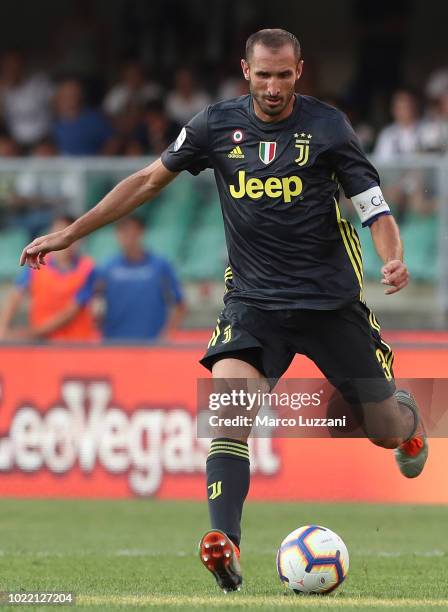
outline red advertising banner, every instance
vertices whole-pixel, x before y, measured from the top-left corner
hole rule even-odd
[[[135,496],[155,496],[161,498],[205,498],[204,469],[209,441],[196,437],[196,381],[207,374],[197,362],[203,352],[197,348],[87,347],[5,347],[0,349],[0,496],[121,498]],[[445,467],[448,442],[444,439],[431,439],[428,464],[422,476],[414,480],[403,479],[394,463],[393,453],[377,447],[362,439],[258,439],[251,440],[252,499],[281,500],[351,500],[387,502],[448,503],[448,475]],[[396,351],[396,375],[402,377],[448,377],[448,350],[441,348]],[[310,361],[297,357],[288,372],[289,377],[321,377],[320,373]]]

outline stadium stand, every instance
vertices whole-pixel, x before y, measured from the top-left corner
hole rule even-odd
[[[0,281],[10,281],[14,279],[18,272],[18,259],[22,250],[28,241],[28,234],[26,230],[20,228],[4,229],[0,233],[0,259],[1,263],[0,270]]]
[[[436,214],[424,215],[409,212],[401,228],[401,233],[404,249],[406,262],[412,278],[417,281],[426,282],[435,282],[438,277],[438,218]]]
[[[185,260],[180,269],[182,277],[188,280],[204,280],[208,279],[219,280],[222,278],[224,272],[226,255],[225,250],[224,233],[222,225],[221,209],[219,199],[215,198],[203,206],[196,223],[194,234],[191,234],[188,241]]]

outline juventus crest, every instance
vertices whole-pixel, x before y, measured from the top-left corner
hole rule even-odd
[[[295,142],[295,147],[299,150],[299,154],[295,161],[299,166],[304,166],[308,162],[309,156],[310,140],[311,142],[312,135],[303,133],[299,134],[294,134]]]

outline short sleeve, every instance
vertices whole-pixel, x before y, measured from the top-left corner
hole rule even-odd
[[[346,197],[350,198],[380,184],[380,181],[378,173],[374,166],[368,161],[361,147],[359,140],[347,118],[340,112],[335,121],[337,127],[334,141],[330,153],[332,166],[341,185],[345,193]]]
[[[178,304],[183,302],[183,294],[182,289],[176,274],[172,266],[166,261],[164,261],[163,266],[164,277],[163,288],[164,295],[167,303],[172,304]]]
[[[80,306],[84,306],[92,299],[97,278],[97,275],[94,268],[89,274],[81,288],[78,291],[76,295],[76,303]]]
[[[102,285],[106,283],[109,279],[109,274],[111,265],[110,262],[107,262],[97,266],[95,269],[95,285],[101,284]]]
[[[192,174],[196,175],[206,168],[210,167],[208,152],[208,115],[210,107],[209,106],[190,120],[188,124],[182,128],[176,140],[162,153],[161,158],[162,162],[166,168],[172,172],[179,172],[183,170],[187,170]]]
[[[32,271],[30,267],[26,267],[21,270],[16,278],[15,282],[15,286],[19,289],[23,291],[28,290],[31,282],[31,275]]]

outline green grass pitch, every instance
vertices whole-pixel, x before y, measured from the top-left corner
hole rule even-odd
[[[206,503],[189,502],[162,502],[149,500],[99,501],[77,500],[18,500],[2,499],[0,507],[0,591],[74,591],[78,597],[75,609],[101,609],[200,610],[348,610],[425,609],[448,608],[448,563],[447,508],[434,506],[393,506],[346,504],[247,503],[245,510],[242,547],[243,591],[225,596],[217,587],[211,575],[201,566],[197,554],[197,542],[208,524]],[[322,524],[337,532],[346,542],[350,555],[350,571],[343,586],[330,596],[297,596],[286,591],[276,575],[275,556],[277,545],[293,529],[308,523]]]

